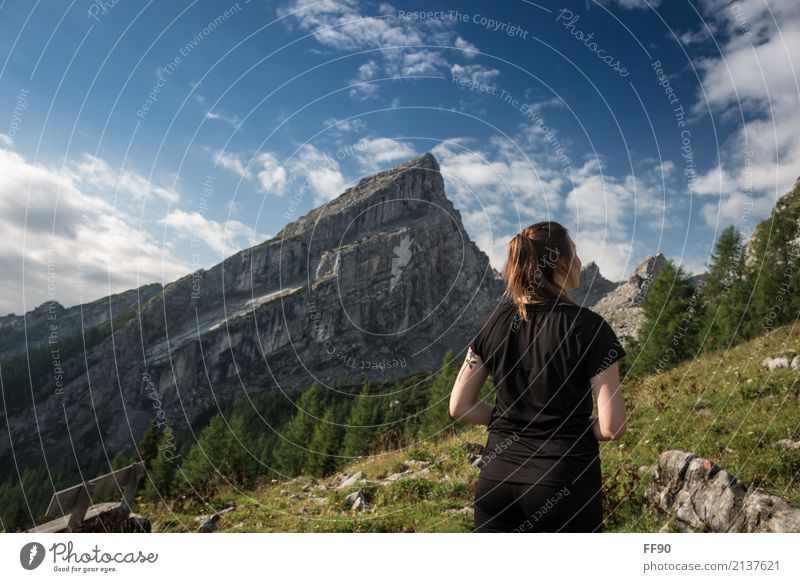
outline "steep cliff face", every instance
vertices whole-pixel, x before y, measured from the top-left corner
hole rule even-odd
[[[180,429],[192,425],[225,402],[264,390],[293,390],[317,381],[327,385],[396,378],[420,371],[435,370],[448,348],[458,354],[465,348],[480,320],[496,306],[502,292],[502,282],[485,255],[466,235],[459,212],[445,196],[443,180],[436,159],[428,152],[394,168],[367,177],[335,199],[291,223],[269,241],[234,255],[212,268],[181,278],[142,302],[135,317],[85,354],[60,363],[65,370],[63,387],[40,385],[7,413],[8,430],[0,431],[0,459],[5,467],[13,457],[24,462],[56,464],[74,456],[99,458],[132,447],[154,416]]]

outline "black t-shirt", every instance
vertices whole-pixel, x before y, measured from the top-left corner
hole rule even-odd
[[[603,317],[587,308],[556,300],[526,305],[528,321],[521,320],[514,304],[506,299],[483,321],[470,346],[489,368],[495,383],[496,403],[492,411],[488,428],[489,433],[481,476],[500,481],[557,485],[600,482],[599,444],[592,431],[590,421],[593,405],[590,379],[627,354],[613,329]]]

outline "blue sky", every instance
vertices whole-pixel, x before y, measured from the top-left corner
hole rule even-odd
[[[623,0],[599,2],[352,2],[348,1],[132,2],[31,2],[19,0],[0,3],[0,219],[6,240],[0,259],[6,282],[0,313],[20,313],[53,298],[68,306],[154,281],[168,282],[272,236],[288,221],[331,199],[365,175],[431,150],[440,162],[448,195],[462,214],[468,232],[500,270],[507,240],[530,222],[554,218],[572,230],[583,262],[596,261],[607,278],[620,281],[646,256],[661,252],[695,273],[701,272],[720,230],[734,224],[746,237],[800,175],[800,94],[791,55],[800,54],[800,10],[796,2]]]

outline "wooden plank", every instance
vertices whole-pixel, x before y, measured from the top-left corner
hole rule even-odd
[[[84,484],[80,484],[60,491],[53,494],[49,507],[45,515],[48,517],[67,514],[71,512],[72,508],[76,501],[81,490],[84,489]]]
[[[33,527],[27,530],[28,533],[56,533],[68,530],[70,515],[65,515],[54,520]],[[117,510],[121,507],[121,502],[106,502],[93,505],[87,509],[84,517],[84,521],[102,514]]]
[[[27,530],[28,533],[56,533],[64,531],[67,527],[69,516],[67,515],[34,527]]]
[[[86,487],[81,487],[70,511],[69,521],[68,519],[67,529],[71,531],[84,519],[86,512],[91,502],[89,492]]]
[[[78,500],[82,491],[86,490],[91,498],[120,490],[120,496],[124,495],[130,486],[131,475],[137,475],[137,486],[139,478],[144,471],[144,462],[138,462],[100,476],[88,481],[54,493],[47,511],[45,515],[49,517],[70,512],[73,506]]]
[[[121,506],[121,502],[104,502],[97,504],[93,505],[87,509],[84,521],[89,519],[109,512],[118,510]]]

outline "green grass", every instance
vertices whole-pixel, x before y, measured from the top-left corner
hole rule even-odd
[[[604,481],[603,494],[606,532],[677,531],[670,520],[652,510],[643,498],[650,467],[664,450],[677,449],[705,457],[747,484],[753,484],[800,506],[800,452],[777,448],[773,443],[784,438],[800,440],[799,372],[787,368],[770,372],[760,370],[761,360],[799,349],[798,335],[787,326],[725,352],[709,353],[667,372],[622,384],[628,408],[628,431],[620,441],[600,443]],[[478,469],[469,465],[463,442],[486,443],[486,427],[469,426],[451,438],[422,443],[410,450],[389,452],[358,460],[341,471],[349,474],[362,469],[372,481],[409,468],[402,462],[411,459],[429,461],[431,470],[425,477],[402,479],[388,485],[353,486],[347,490],[313,488],[330,480],[302,477],[290,482],[263,482],[249,491],[223,490],[206,505],[184,508],[149,505],[139,511],[154,518],[154,531],[191,531],[197,527],[193,519],[233,500],[238,508],[220,520],[217,531],[312,532],[468,532],[472,526],[472,516],[452,511],[472,505]],[[347,508],[344,497],[360,487],[371,507],[356,513]],[[314,496],[326,499],[323,506],[313,500]]]

